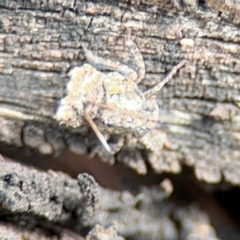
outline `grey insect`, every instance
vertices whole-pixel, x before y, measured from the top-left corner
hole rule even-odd
[[[125,41],[125,45],[135,64],[136,68],[135,70],[131,68],[127,65],[117,61],[106,59],[96,56],[83,45],[82,47],[84,51],[86,58],[91,64],[84,64],[83,66],[72,69],[69,75],[70,80],[67,86],[68,95],[62,99],[55,117],[59,122],[75,128],[79,127],[88,122],[107,151],[113,155],[116,151],[110,148],[106,140],[112,135],[118,135],[131,132],[138,137],[143,136],[156,126],[159,116],[159,110],[158,105],[155,99],[155,93],[161,90],[162,88],[171,78],[185,63],[184,59],[176,66],[172,70],[165,79],[149,90],[145,92],[140,91],[138,84],[145,76],[145,65],[142,55],[137,46],[128,35]],[[100,72],[97,68],[104,68],[112,71],[109,73]]]

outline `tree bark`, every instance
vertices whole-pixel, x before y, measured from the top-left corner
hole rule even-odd
[[[115,1],[100,1],[96,2],[84,1],[63,1],[57,2],[1,1],[0,68],[0,121],[1,125],[0,136],[2,144],[22,148],[34,149],[45,155],[56,155],[66,147],[73,151],[86,154],[92,149],[96,138],[94,134],[87,135],[91,130],[89,126],[78,129],[71,129],[60,125],[54,118],[61,99],[66,95],[69,70],[84,63],[85,59],[81,45],[86,42],[89,49],[106,59],[125,59],[124,40],[127,29],[131,30],[131,35],[143,56],[146,67],[146,74],[144,80],[138,84],[142,92],[156,84],[181,60],[185,59],[186,63],[163,90],[156,95],[161,112],[175,120],[162,126],[158,124],[156,129],[157,139],[164,135],[167,140],[153,152],[145,148],[136,149],[128,155],[130,147],[117,153],[114,161],[121,161],[133,168],[139,173],[145,173],[147,161],[157,173],[165,171],[177,173],[181,171],[181,166],[185,164],[192,166],[198,179],[213,183],[221,182],[222,177],[232,184],[240,184],[239,148],[240,144],[239,109],[240,104],[239,91],[240,54],[239,5],[234,6],[229,3],[224,7],[217,3],[215,8],[212,0],[206,5],[185,1],[181,7],[178,2],[150,1],[135,2]]]
[[[122,134],[124,145],[109,162],[122,162],[140,174],[145,174],[149,165],[156,173],[166,172],[179,173],[184,164],[193,167],[197,178],[212,183],[219,183],[223,178],[231,184],[240,185],[240,168],[239,164],[240,152],[240,100],[239,96],[240,84],[240,44],[240,5],[238,1],[226,1],[210,0],[205,2],[188,0],[180,1],[138,0],[124,1],[66,1],[7,1],[1,0],[0,8],[0,152],[6,145],[18,150],[33,150],[44,156],[53,157],[57,155],[65,148],[79,154],[90,154],[99,142],[88,124],[78,128],[70,128],[60,124],[55,118],[60,102],[67,95],[68,73],[72,69],[87,62],[81,44],[86,44],[88,49],[104,59],[124,60],[129,57],[124,45],[126,32],[130,30],[132,39],[137,45],[144,59],[146,70],[145,79],[138,84],[142,92],[154,86],[182,60],[187,62],[173,78],[156,96],[157,102],[160,109],[159,122],[151,134],[152,141],[133,139],[132,135]],[[1,160],[0,193],[0,239],[31,239],[51,239],[50,235],[58,239],[84,239],[87,233],[82,230],[86,223],[81,219],[88,217],[91,221],[94,206],[88,203],[93,199],[86,194],[93,194],[89,189],[70,177],[56,172],[45,173]],[[193,206],[180,209],[170,201],[161,202],[172,193],[172,185],[167,180],[168,185],[145,187],[135,184],[133,194],[126,190],[121,192],[101,188],[100,211],[95,217],[104,226],[108,226],[114,222],[120,222],[120,234],[131,239],[141,236],[151,239],[177,239],[182,235],[184,239],[193,234],[201,236],[202,225],[205,230],[203,239],[218,239],[204,212]],[[184,195],[182,187],[191,184],[195,191],[194,195],[210,208],[209,213],[222,221],[218,228],[224,231],[229,227],[234,225],[212,198],[198,189],[197,184],[192,181],[183,184],[177,180],[174,186],[177,193]],[[100,239],[104,236],[114,239],[122,239],[111,226],[105,229],[97,225],[89,234],[87,239]],[[129,67],[134,67],[134,63],[128,60]],[[235,236],[240,236],[237,225]],[[87,225],[92,227],[96,224],[92,222]],[[189,186],[185,192],[191,191]]]
[[[122,191],[117,191],[103,188],[97,185],[93,177],[87,174],[80,174],[77,180],[71,178],[67,175],[62,173],[53,171],[43,172],[23,166],[18,163],[5,160],[1,156],[0,164],[0,239],[6,240],[11,239],[18,240],[25,239],[29,240],[34,239],[57,239],[61,240],[74,239],[84,239],[88,240],[99,239],[123,240],[122,236],[127,238],[136,239],[140,236],[145,239],[179,239],[179,235],[183,235],[182,239],[186,239],[188,235],[194,235],[201,236],[202,239],[210,239],[218,240],[215,230],[211,225],[209,218],[206,213],[194,204],[183,207],[179,207],[170,201],[165,201],[171,194],[173,190],[173,185],[169,179],[164,179],[159,185],[149,186],[133,185],[134,189],[129,188]],[[237,226],[233,221],[226,219],[225,213],[218,207],[218,203],[210,208],[216,218],[220,219],[221,231],[226,231],[231,226],[233,236],[239,236],[239,232]],[[204,194],[203,201],[209,201],[208,196]],[[204,225],[205,232],[200,228]],[[93,228],[90,232],[89,228]]]

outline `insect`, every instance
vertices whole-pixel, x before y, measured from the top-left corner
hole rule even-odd
[[[130,68],[127,64],[96,56],[83,45],[82,47],[84,51],[86,58],[92,65],[86,64],[80,67],[76,67],[69,72],[70,80],[67,86],[68,93],[66,97],[62,99],[55,117],[58,121],[74,128],[80,127],[87,122],[91,127],[109,154],[113,154],[119,150],[123,141],[115,150],[111,149],[107,141],[111,135],[120,135],[126,133],[132,133],[137,137],[143,136],[156,126],[159,116],[159,110],[158,105],[155,99],[155,93],[161,90],[162,88],[180,68],[184,65],[185,61],[183,60],[176,66],[172,70],[164,80],[151,89],[144,92],[139,91],[138,83],[145,77],[145,65],[142,55],[137,46],[131,39],[128,34],[125,40],[126,47],[136,67],[135,69]],[[98,70],[100,68],[104,68],[112,71],[108,73],[104,73]]]

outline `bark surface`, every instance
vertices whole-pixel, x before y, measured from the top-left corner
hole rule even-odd
[[[57,239],[62,240],[66,239],[107,240],[123,240],[122,235],[128,239],[138,239],[140,235],[142,239],[173,239],[190,239],[189,236],[197,236],[202,239],[208,239],[219,240],[215,230],[210,223],[208,215],[195,204],[183,207],[179,207],[171,201],[163,201],[170,196],[173,191],[173,185],[169,179],[164,179],[159,185],[151,186],[146,186],[136,185],[122,191],[109,190],[98,186],[92,177],[86,174],[80,174],[77,180],[71,178],[67,175],[59,172],[49,171],[48,173],[42,172],[23,166],[18,163],[7,161],[1,158],[0,185],[0,239],[6,240],[11,239],[17,240],[46,239]],[[218,209],[217,204],[211,207],[214,213],[214,216],[220,220],[221,231],[227,235],[230,226],[232,236],[236,237],[240,236],[239,229],[232,220],[226,220],[222,211]]]
[[[86,154],[98,142],[88,125],[78,129],[69,129],[60,125],[54,118],[61,99],[66,95],[66,87],[68,80],[68,71],[75,66],[80,66],[86,61],[81,45],[88,44],[88,48],[106,59],[124,59],[127,54],[124,50],[124,41],[126,30],[130,29],[132,37],[142,53],[146,67],[145,79],[140,83],[140,89],[145,90],[155,85],[182,59],[186,59],[186,64],[162,91],[156,97],[162,113],[174,118],[174,123],[159,124],[156,130],[156,139],[164,133],[167,140],[153,151],[140,147],[133,150],[126,136],[126,148],[121,150],[115,157],[115,161],[123,162],[140,173],[146,173],[146,162],[158,173],[165,171],[179,173],[183,164],[194,167],[198,179],[213,183],[221,182],[222,177],[232,184],[240,185],[240,122],[239,118],[240,60],[239,4],[228,2],[225,7],[210,0],[207,4],[184,1],[182,7],[178,2],[152,1],[131,2],[119,1],[61,1],[45,1],[1,1],[0,40],[0,137],[2,144],[16,147],[33,149],[44,155],[57,155],[66,147],[75,152]]]

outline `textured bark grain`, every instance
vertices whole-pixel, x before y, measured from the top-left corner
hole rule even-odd
[[[81,47],[81,43],[87,43],[89,49],[94,51],[104,58],[123,59],[128,55],[124,50],[124,39],[127,29],[131,30],[132,37],[143,55],[146,66],[146,77],[140,84],[140,89],[145,90],[153,86],[182,59],[186,60],[186,64],[173,79],[157,96],[159,106],[163,113],[168,115],[174,119],[174,123],[169,123],[163,129],[159,124],[156,130],[161,129],[168,140],[154,152],[145,149],[135,150],[130,158],[126,154],[128,149],[121,150],[115,160],[122,161],[139,172],[144,174],[147,161],[156,172],[180,172],[182,163],[193,166],[198,179],[214,183],[221,181],[222,176],[232,184],[240,184],[239,148],[240,130],[239,114],[240,64],[239,55],[240,51],[239,12],[239,3],[234,7],[229,0],[227,9],[218,6],[214,9],[212,1],[208,4],[209,8],[200,2],[184,1],[183,9],[179,2],[149,1],[111,1],[70,1],[62,0],[57,3],[46,1],[1,1],[0,6],[0,124],[1,122],[0,139],[4,145],[12,145],[19,148],[28,148],[36,150],[45,155],[56,155],[65,147],[80,153],[87,153],[87,148],[91,149],[95,138],[94,134],[89,136],[89,127],[84,126],[79,129],[68,129],[58,123],[54,118],[60,100],[66,95],[67,73],[73,67],[82,65],[86,60]]]
[[[19,223],[26,221],[30,225],[37,225],[38,222],[45,222],[51,225],[55,224],[64,225],[70,227],[70,223],[73,230],[80,229],[87,225],[97,212],[99,201],[99,191],[98,186],[94,179],[87,174],[80,174],[78,180],[75,180],[64,174],[51,171],[47,173],[28,168],[16,163],[6,161],[1,158],[0,167],[1,165],[0,180],[0,208],[1,216],[14,220]]]
[[[121,236],[131,239],[138,239],[138,235],[145,239],[186,239],[192,235],[201,236],[202,239],[210,239],[218,240],[215,230],[209,222],[209,218],[205,212],[194,205],[182,208],[180,208],[171,201],[164,201],[173,193],[173,185],[169,179],[165,179],[158,185],[148,187],[139,185],[130,187],[121,192],[113,190],[105,189],[96,185],[91,176],[85,174],[81,174],[77,181],[62,173],[53,172],[45,173],[28,167],[24,167],[17,163],[10,162],[1,158],[0,187],[0,239],[5,240],[10,239],[18,240],[23,239],[27,240],[36,239],[57,239],[61,240],[70,239],[85,239],[84,236],[88,239],[123,239]],[[229,222],[224,221],[221,229],[227,232]],[[221,210],[214,214],[222,219]],[[239,231],[236,230],[236,236],[239,236]],[[236,226],[230,222],[233,229]],[[214,211],[219,209],[212,207]],[[179,238],[180,234],[185,237]]]

